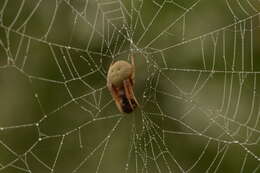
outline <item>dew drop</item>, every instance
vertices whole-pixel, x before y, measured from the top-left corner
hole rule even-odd
[[[240,143],[238,141],[234,141],[235,144]]]

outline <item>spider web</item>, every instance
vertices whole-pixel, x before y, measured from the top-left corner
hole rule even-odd
[[[221,0],[217,1],[203,0],[71,0],[24,0],[20,1],[2,0],[0,4],[0,172],[10,173],[25,172],[31,173],[102,172],[128,173],[135,172],[160,172],[260,172],[260,96],[259,38],[260,2],[255,0]],[[119,113],[106,86],[106,74],[111,62],[121,59],[130,61],[131,54],[135,57],[136,71],[136,84],[134,90],[140,106],[133,114],[126,115]]]

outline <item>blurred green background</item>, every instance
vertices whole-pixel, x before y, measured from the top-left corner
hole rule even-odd
[[[18,173],[22,172],[43,173],[51,172],[60,173],[79,172],[130,173],[145,172],[149,173],[160,172],[190,172],[194,173],[209,172],[233,173],[240,172],[260,172],[260,153],[259,148],[260,126],[259,122],[260,114],[260,85],[260,72],[259,47],[260,43],[259,16],[260,5],[259,1],[211,0],[128,0],[24,0],[20,1],[2,0],[0,4],[0,173]],[[136,75],[134,91],[141,106],[131,114],[122,114],[118,111],[106,86],[106,76],[110,63],[120,59],[130,61],[131,54],[135,57]]]

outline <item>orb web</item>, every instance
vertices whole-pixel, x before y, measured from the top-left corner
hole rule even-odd
[[[0,4],[0,153],[0,172],[54,173],[67,172],[77,173],[86,172],[150,172],[260,172],[260,154],[259,149],[260,129],[259,120],[260,114],[259,79],[260,71],[258,58],[260,54],[258,49],[260,32],[259,27],[260,2],[251,0],[242,1],[221,0],[216,2],[201,0],[150,0],[131,0],[127,1],[115,0],[23,0],[16,3],[9,0],[2,0]],[[110,64],[118,60],[126,60],[130,62],[132,54],[135,59],[136,69],[134,90],[141,106],[131,115],[120,114],[106,86],[106,75]]]

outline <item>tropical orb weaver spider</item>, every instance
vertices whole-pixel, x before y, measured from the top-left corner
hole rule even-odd
[[[137,106],[138,108],[138,103],[135,97],[133,90],[135,73],[135,67],[133,55],[131,58],[132,64],[131,64],[126,61],[120,60],[115,62],[110,65],[107,76],[107,86],[116,104],[116,105],[120,112],[125,113],[131,113]]]

